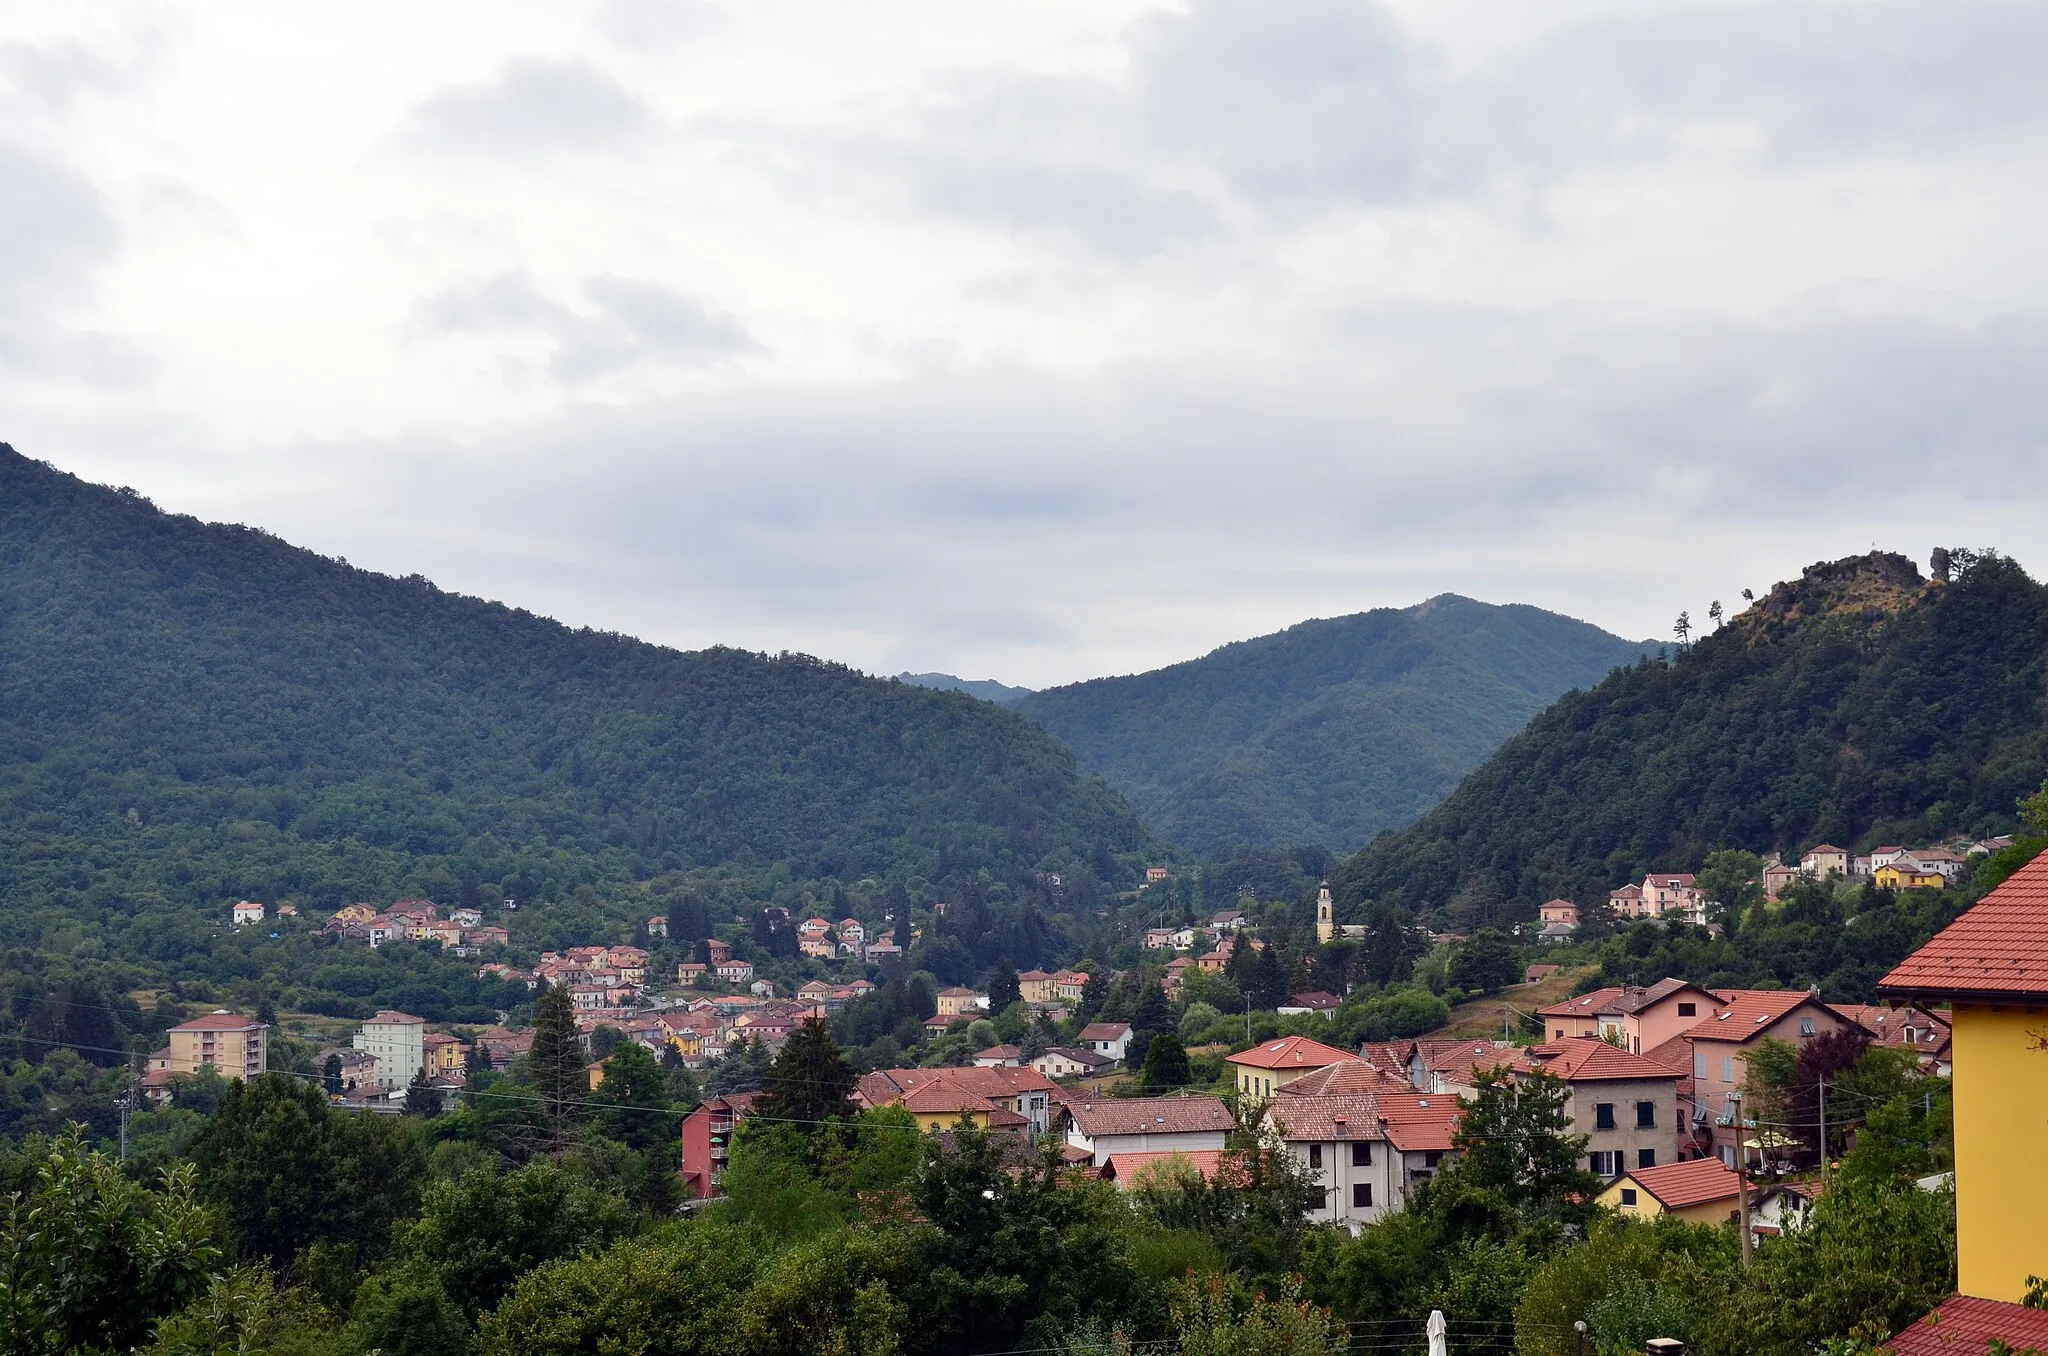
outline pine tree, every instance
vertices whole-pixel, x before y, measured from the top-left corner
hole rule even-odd
[[[1149,1045],[1143,1067],[1143,1081],[1149,1089],[1164,1089],[1182,1087],[1192,1081],[1191,1067],[1184,1047],[1178,1035],[1170,1031],[1157,1034]]]
[[[331,1053],[324,1062],[322,1071],[323,1087],[329,1096],[336,1097],[343,1095],[344,1089],[342,1063],[338,1054]]]
[[[589,1090],[582,1045],[575,1023],[571,996],[566,988],[557,986],[546,991],[535,1005],[534,1038],[528,1056],[528,1075],[555,1147],[565,1141],[567,1128]]]
[[[1021,988],[1014,968],[1006,959],[997,966],[989,981],[990,1012],[1000,1013],[1016,1002],[1021,1001]]]
[[[426,1072],[424,1067],[417,1072],[409,1085],[402,1111],[402,1115],[422,1119],[432,1119],[439,1116],[443,1109],[443,1097],[441,1091],[429,1082]]]
[[[859,1077],[834,1042],[824,1021],[810,1016],[791,1034],[767,1072],[765,1093],[754,1104],[754,1115],[794,1122],[807,1134],[829,1118],[849,1116],[853,1110],[849,1098]]]

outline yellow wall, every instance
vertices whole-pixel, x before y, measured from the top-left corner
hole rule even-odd
[[[969,1111],[940,1114],[913,1113],[920,1132],[941,1131],[956,1129],[963,1113],[972,1125],[986,1130],[988,1122],[988,1113],[980,1111]]]
[[[1651,1192],[1637,1184],[1632,1177],[1624,1176],[1597,1197],[1597,1204],[1631,1218],[1652,1219],[1667,1213],[1689,1222],[1711,1225],[1723,1224],[1739,1206],[1734,1199],[1699,1204],[1668,1212]],[[1620,1192],[1623,1187],[1634,1188],[1637,1194],[1637,1204],[1631,1207],[1622,1206]]]
[[[1957,1005],[1953,1030],[1953,1074],[1960,1292],[1969,1296],[2011,1302],[2024,1299],[2027,1274],[2048,1274],[2048,1172],[2041,1167],[2048,1131],[2048,1011]]]

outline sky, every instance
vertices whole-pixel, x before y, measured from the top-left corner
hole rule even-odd
[[[1304,620],[1455,593],[1553,608],[1638,638],[1843,554],[1990,545],[2048,571],[2048,80],[2048,8],[2035,3],[1518,0],[1041,0],[1009,6],[945,0],[630,0],[298,6],[210,0],[191,4],[10,4],[0,15],[0,441],[91,480],[134,487],[168,510],[257,525],[326,555],[665,644],[807,651],[875,672],[938,670],[1035,686],[1150,668]]]

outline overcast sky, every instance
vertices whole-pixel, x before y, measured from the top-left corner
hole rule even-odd
[[[1291,623],[1450,592],[1552,607],[1633,636],[1668,634],[1671,618],[1853,551],[1992,544],[2047,570],[2048,7],[2037,3],[1646,3],[1642,0],[1245,0],[1235,3],[610,0],[610,4],[82,5],[65,1],[0,14],[0,440],[90,479],[135,486],[168,509],[260,525],[325,554],[669,644],[806,650],[879,672],[933,668],[1034,686],[1151,667]]]

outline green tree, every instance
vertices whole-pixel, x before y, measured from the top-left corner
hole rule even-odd
[[[1458,1156],[1429,1184],[1434,1202],[1443,1207],[1472,1192],[1488,1196],[1527,1222],[1570,1218],[1582,1222],[1594,1212],[1591,1203],[1605,1183],[1579,1166],[1588,1138],[1567,1133],[1568,1085],[1542,1070],[1512,1079],[1503,1068],[1478,1072],[1470,1099],[1452,1140]]]
[[[601,1083],[591,1097],[598,1129],[604,1136],[642,1152],[657,1144],[669,1142],[677,1136],[679,1119],[669,1100],[670,1080],[649,1051],[633,1042],[618,1045],[604,1063]]]
[[[1708,902],[1710,920],[1730,931],[1765,898],[1762,877],[1763,863],[1756,853],[1739,849],[1723,849],[1709,853],[1697,875],[1696,884]]]
[[[1469,941],[1459,946],[1451,959],[1450,982],[1471,993],[1491,993],[1521,981],[1524,974],[1519,953],[1506,935],[1493,928],[1479,928]]]
[[[430,1120],[440,1115],[443,1110],[443,1095],[440,1089],[432,1085],[423,1068],[416,1072],[408,1088],[401,1114],[419,1119]]]
[[[815,1017],[806,1018],[789,1037],[768,1070],[765,1090],[754,1106],[755,1114],[794,1123],[808,1130],[832,1119],[852,1115],[850,1098],[859,1077],[836,1045],[825,1022]]]
[[[1021,1001],[1021,987],[1013,965],[1005,958],[992,972],[988,984],[989,1000],[989,1011],[999,1014],[1015,1003]]]
[[[13,1356],[128,1350],[146,1339],[153,1323],[202,1293],[221,1259],[216,1218],[198,1200],[189,1166],[168,1173],[160,1191],[152,1191],[125,1177],[115,1160],[85,1147],[81,1127],[73,1126],[50,1145],[36,1164],[31,1189],[0,1202],[0,1348]]]
[[[330,1053],[323,1064],[322,1075],[323,1090],[331,1097],[340,1097],[345,1092],[342,1061],[337,1053]]]
[[[564,1143],[568,1127],[580,1117],[581,1103],[587,1099],[589,1089],[582,1043],[575,1024],[573,1001],[566,987],[557,986],[543,993],[535,1005],[532,1043],[527,1056],[527,1074],[554,1148]]]
[[[1155,1035],[1148,1048],[1143,1067],[1143,1080],[1148,1088],[1167,1089],[1186,1086],[1193,1081],[1188,1057],[1179,1036],[1171,1031]]]
[[[635,1214],[623,1199],[544,1160],[502,1175],[486,1170],[472,1171],[455,1180],[437,1182],[425,1191],[418,1218],[399,1235],[395,1250],[405,1265],[432,1270],[445,1293],[473,1320],[497,1305],[519,1277],[546,1261],[571,1256],[633,1233]]]
[[[242,1266],[214,1276],[208,1288],[193,1302],[158,1325],[145,1356],[352,1356],[353,1346],[338,1333],[336,1318],[302,1287],[281,1288],[269,1269],[259,1266]]]

